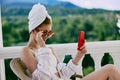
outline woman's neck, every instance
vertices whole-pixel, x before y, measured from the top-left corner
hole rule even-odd
[[[36,40],[29,40],[28,45],[26,45],[32,49],[38,50],[40,46],[34,41]]]

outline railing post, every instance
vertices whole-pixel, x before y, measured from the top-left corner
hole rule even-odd
[[[4,59],[0,59],[0,80],[6,80],[5,75],[5,68]],[[1,15],[1,3],[0,6],[0,48],[4,47],[3,46],[3,42],[2,33],[2,28]]]

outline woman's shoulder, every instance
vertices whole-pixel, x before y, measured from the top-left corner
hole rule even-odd
[[[20,55],[23,56],[29,56],[27,55],[31,54],[30,48],[26,46],[22,48],[21,53]]]
[[[23,46],[22,53],[29,53],[30,52],[30,48],[26,46],[24,48]]]

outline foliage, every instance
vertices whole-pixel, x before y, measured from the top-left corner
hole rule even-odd
[[[6,59],[5,62],[6,63],[5,66],[5,73],[7,77],[6,76],[6,80],[18,80],[17,76],[16,76],[10,68],[10,66],[8,66],[10,63],[11,59]]]
[[[95,71],[95,63],[91,55],[89,54],[85,54],[85,55],[82,62],[82,68],[83,76],[85,76],[89,74],[94,71]]]
[[[120,39],[119,32],[118,34],[118,29],[116,25],[117,20],[116,17],[116,12],[114,11],[109,11],[93,9],[93,10],[86,9],[72,8],[64,8],[60,7],[59,9],[54,8],[54,10],[50,7],[51,8],[47,8],[49,12],[53,18],[53,31],[55,32],[55,36],[49,40],[48,39],[47,44],[54,43],[62,43],[77,42],[77,40],[78,32],[81,30],[85,31],[86,35],[85,37],[87,41],[99,41],[112,40],[116,40]],[[27,42],[29,38],[28,25],[28,18],[27,20],[28,13],[30,9],[31,8],[15,8],[12,7],[5,9],[3,7],[2,18],[3,32],[4,46],[8,46],[20,43],[21,42]]]
[[[101,62],[101,66],[103,66],[107,64],[114,64],[114,61],[112,57],[109,52],[104,53],[104,57],[103,55]]]

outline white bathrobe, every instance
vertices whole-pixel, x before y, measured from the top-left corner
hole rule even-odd
[[[69,80],[70,76],[74,74],[76,71],[77,66],[73,64],[71,60],[69,62],[67,65],[63,63],[58,63],[57,65],[57,60],[55,56],[53,54],[51,50],[52,49],[46,48],[40,48],[38,51],[38,52],[35,56],[38,62],[37,67],[37,68],[32,74],[32,79],[35,80]],[[60,78],[55,75],[56,72],[59,72],[60,76]]]

